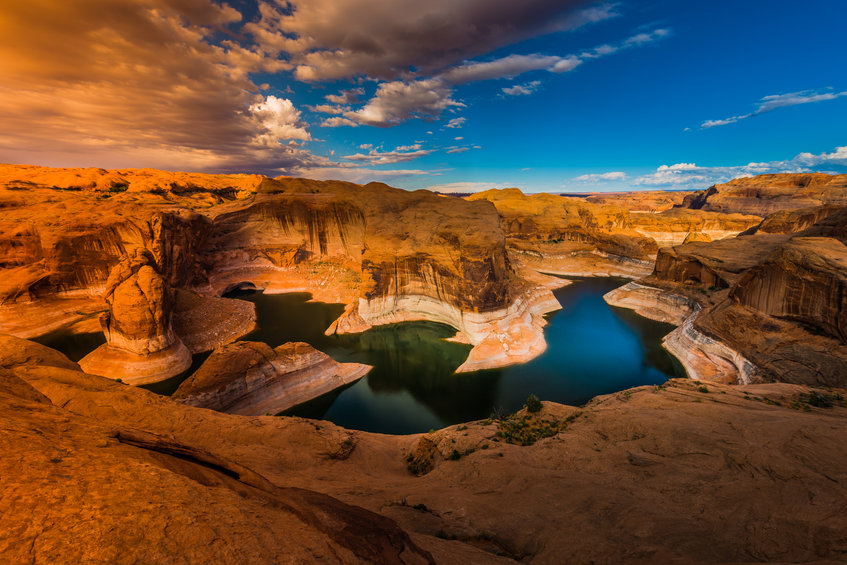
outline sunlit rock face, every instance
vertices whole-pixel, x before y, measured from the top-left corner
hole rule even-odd
[[[809,174],[774,174],[736,179],[728,183],[716,185],[686,197],[683,206],[687,208],[717,212],[750,214],[765,216],[781,211],[805,208],[829,204],[842,206],[847,205],[847,175],[831,175],[820,173]]]
[[[847,247],[839,240],[828,238],[797,237],[783,245],[764,261],[747,272],[731,291],[730,296],[738,304],[775,317],[801,322],[843,342],[847,341]]]
[[[172,324],[193,353],[214,347],[235,338],[218,324],[213,332],[196,328],[200,311],[211,312],[210,300],[196,299],[196,293],[216,297],[234,288],[253,287],[272,292],[311,291],[316,299],[349,304],[348,311],[331,331],[361,331],[375,325],[407,320],[430,320],[448,323],[461,333],[460,339],[472,345],[505,343],[512,353],[497,356],[502,363],[523,361],[543,350],[543,313],[559,307],[551,292],[525,280],[511,264],[498,212],[492,204],[442,197],[427,191],[406,192],[377,183],[365,185],[286,178],[269,179],[230,175],[182,175],[152,171],[58,170],[22,167],[2,170],[9,179],[0,201],[11,212],[0,224],[0,249],[4,274],[0,289],[0,318],[16,335],[33,336],[59,327],[92,332],[91,320],[111,306],[103,300],[109,274],[122,257],[141,251],[150,255],[165,286],[176,291],[177,314]],[[239,331],[249,331],[249,313],[235,307]],[[110,329],[116,346],[125,335]],[[21,199],[20,187],[25,185],[28,199]],[[159,334],[152,341],[168,339]]]
[[[691,243],[660,251],[653,274],[636,285],[621,288],[607,296],[610,303],[632,308],[649,317],[667,319],[667,305],[688,300],[698,305],[694,312],[674,322],[681,326],[665,338],[665,345],[684,365],[692,378],[730,382],[780,381],[843,387],[847,382],[847,319],[845,297],[847,286],[847,232],[847,208],[828,207],[773,214],[747,235],[711,243]],[[820,220],[808,226],[810,218]]]
[[[683,195],[659,197],[649,194],[646,202],[641,202],[638,192],[627,195],[633,201],[629,204],[619,195],[606,197],[572,198],[548,194],[525,195],[517,189],[487,191],[471,196],[471,200],[490,200],[498,208],[507,237],[509,250],[515,260],[528,268],[549,273],[579,276],[618,276],[637,278],[648,275],[653,270],[653,263],[659,248],[682,244],[691,233],[704,233],[710,240],[731,237],[759,223],[760,218],[738,214],[724,214],[671,207],[682,201]]]
[[[273,349],[264,343],[250,342],[236,342],[216,350],[191,377],[182,383],[173,397],[188,405],[213,409],[219,411],[247,415],[275,414],[296,405],[313,399],[361,378],[370,370],[371,366],[357,363],[340,363],[305,343],[288,343]]]
[[[82,368],[88,372],[139,384],[161,380],[180,373],[187,369],[191,362],[191,354],[175,333],[172,326],[173,292],[166,284],[151,253],[145,250],[139,250],[119,263],[112,271],[107,282],[104,297],[110,308],[101,318],[101,326],[108,342],[79,361]]]

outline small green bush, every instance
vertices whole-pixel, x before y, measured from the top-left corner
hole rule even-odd
[[[543,406],[541,402],[534,394],[530,394],[526,401],[525,405],[529,413],[535,413],[540,412]]]

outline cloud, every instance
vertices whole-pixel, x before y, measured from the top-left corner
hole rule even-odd
[[[536,80],[522,85],[514,85],[511,87],[505,87],[501,89],[504,94],[510,96],[527,95],[531,94],[537,90],[541,84],[541,81]]]
[[[445,148],[445,152],[449,154],[453,154],[462,153],[468,151],[472,149],[481,149],[481,146],[475,145],[473,146],[451,146]],[[456,139],[461,139],[460,137]]]
[[[547,55],[534,54],[530,55],[511,55],[491,61],[483,62],[467,62],[451,69],[442,74],[441,78],[447,83],[456,85],[501,78],[510,78],[533,70],[548,70],[556,72],[563,72],[571,70],[580,64],[580,60],[573,56],[565,57]]]
[[[584,174],[574,178],[573,181],[584,182],[592,182],[615,181],[624,180],[628,178],[624,172],[605,172],[607,173]]]
[[[311,137],[300,117],[301,113],[295,108],[290,100],[269,96],[264,101],[251,105],[249,110],[260,123],[264,131],[256,137],[256,142],[261,145],[272,146],[283,140],[298,140],[309,141]]]
[[[452,99],[452,90],[439,79],[425,79],[408,83],[401,81],[388,82],[380,84],[374,97],[361,109],[344,113],[345,117],[360,124],[382,127],[391,127],[415,117],[434,118],[448,108],[461,107],[465,105]]]
[[[0,18],[0,129],[0,160],[12,162],[37,162],[44,165],[141,166],[203,170],[243,169],[268,170],[320,163],[323,159],[287,145],[287,139],[305,141],[311,136],[288,98],[261,95],[248,73],[274,73],[291,67],[290,63],[266,57],[255,49],[226,40],[241,24],[241,13],[226,5],[208,0],[75,0],[71,2],[29,0],[3,3]]]
[[[356,122],[346,118],[335,116],[337,117],[326,118],[320,125],[323,127],[330,127],[328,128],[345,126],[354,127],[358,127],[359,124]]]
[[[359,87],[359,88],[350,89],[341,91],[338,95],[326,95],[325,98],[328,102],[335,104],[354,104],[360,102],[360,96],[364,96],[365,92],[364,88]]]
[[[818,171],[834,172],[847,169],[847,147],[838,147],[831,153],[812,154],[808,153],[801,153],[789,160],[764,162],[754,162],[738,166],[699,166],[693,163],[680,163],[672,165],[662,165],[653,172],[634,179],[636,185],[659,187],[677,187],[704,188],[713,184],[728,182],[734,178],[776,173],[798,173]]]
[[[390,182],[412,177],[432,175],[434,172],[416,169],[371,169],[363,167],[309,167],[292,171],[293,176],[305,177],[317,180],[341,180],[363,184],[370,182]]]
[[[389,80],[401,78],[413,67],[423,74],[431,75],[459,62],[540,35],[575,29],[589,23],[601,21],[617,15],[612,4],[597,5],[585,0],[463,0],[432,0],[425,2],[414,0],[259,0],[260,19],[243,26],[269,55],[285,54],[299,80],[310,81],[334,80],[360,76]]]
[[[376,149],[372,149],[366,154],[358,153],[351,155],[342,157],[347,160],[361,162],[366,162],[372,165],[378,165],[391,164],[409,161],[431,154],[435,150],[421,149],[420,143],[408,146],[400,146],[391,151],[383,152]]]
[[[342,114],[347,111],[350,111],[350,108],[345,106],[336,106],[328,104],[321,104],[313,106],[307,106],[308,109],[314,112],[329,114],[334,115],[338,115]]]
[[[448,128],[461,128],[466,122],[466,118],[462,117],[454,118],[449,120],[445,127]],[[426,133],[431,133],[430,131]]]
[[[499,186],[495,183],[485,182],[457,182],[453,183],[449,183],[428,186],[427,189],[435,192],[446,193],[473,193],[496,188]]]
[[[361,124],[382,127],[392,127],[413,118],[435,118],[448,108],[464,107],[463,103],[453,99],[454,87],[472,82],[513,77],[533,70],[544,70],[554,73],[570,72],[582,63],[582,59],[574,55],[557,56],[533,54],[529,55],[512,55],[485,62],[465,62],[430,78],[407,81],[401,80],[381,83],[372,99],[361,109],[344,113],[344,117]],[[653,32],[630,37],[611,49],[610,53],[652,42],[668,35],[668,30],[657,30]]]
[[[749,118],[776,110],[780,108],[824,101],[833,100],[847,95],[847,91],[838,92],[826,91],[822,92],[818,91],[807,90],[798,92],[765,96],[757,102],[755,110],[751,113],[729,117],[724,119],[708,120],[701,124],[701,129],[709,129],[715,127],[731,124]]]

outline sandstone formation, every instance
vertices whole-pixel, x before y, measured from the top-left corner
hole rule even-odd
[[[186,370],[191,365],[191,353],[174,332],[172,322],[173,294],[160,274],[151,253],[140,251],[120,262],[114,269],[107,280],[104,297],[109,305],[109,311],[101,316],[101,325],[106,338],[106,343],[82,359],[79,364],[85,371],[103,376],[122,379],[131,384],[144,384],[161,380],[174,376]]]
[[[841,209],[825,213],[819,222],[795,233],[786,226],[805,227],[805,222],[785,222],[786,215],[775,221],[765,220],[754,234],[711,243],[690,243],[678,247],[660,250],[653,275],[635,284],[614,291],[605,297],[609,303],[634,309],[642,315],[680,325],[664,339],[665,347],[681,361],[692,378],[742,383],[776,381],[835,386],[847,385],[847,345],[845,339],[847,312],[844,306],[847,277],[847,248],[844,243],[847,214]],[[776,225],[784,226],[771,232],[766,228]],[[807,212],[792,216],[803,219]]]
[[[288,343],[273,349],[265,343],[243,341],[227,345],[216,350],[195,373],[180,385],[172,397],[188,405],[236,414],[251,415],[276,414],[362,378],[370,370],[371,366],[355,363],[340,363],[305,343]]]
[[[712,239],[721,239],[734,236],[760,222],[758,217],[735,214],[724,214],[670,207],[658,213],[635,213],[626,204],[613,199],[614,205],[589,201],[547,194],[524,195],[517,189],[487,191],[468,197],[469,200],[491,200],[500,213],[513,261],[536,271],[573,276],[620,276],[636,278],[650,274],[657,251],[660,247],[682,244],[691,232],[702,232]],[[638,193],[631,193],[637,208]]]
[[[825,205],[847,206],[847,175],[831,175],[820,173],[804,173],[802,174],[769,174],[736,179],[725,184],[714,185],[706,190],[695,193],[686,197],[682,207],[686,208],[728,213],[738,213],[765,216],[781,211]]]
[[[653,213],[662,212],[681,205],[686,197],[694,193],[693,191],[666,190],[668,191],[643,191],[621,192],[589,193],[584,199],[592,204],[605,205],[628,209],[631,213]]]
[[[72,369],[44,365],[36,359],[3,363],[0,375],[0,446],[6,456],[0,459],[0,521],[0,553],[6,562],[206,562],[447,563],[687,563],[832,562],[841,559],[847,538],[846,504],[847,416],[843,392],[785,384],[728,386],[677,380],[597,398],[580,409],[545,402],[538,413],[522,412],[509,419],[472,422],[425,434],[392,436],[344,430],[328,423],[292,418],[235,416],[196,408]]]
[[[559,307],[548,287],[522,278],[510,261],[496,209],[490,203],[441,198],[427,191],[406,192],[374,182],[364,187],[350,183],[231,175],[186,175],[145,170],[55,169],[7,166],[3,170],[5,186],[0,192],[4,215],[0,223],[0,329],[30,338],[53,330],[90,331],[97,314],[108,309],[101,298],[109,274],[125,256],[149,251],[165,284],[176,293],[177,307],[172,321],[174,332],[195,352],[221,345],[249,331],[250,321],[243,308],[234,308],[238,326],[227,333],[225,323],[208,332],[196,327],[202,312],[220,309],[180,293],[189,291],[215,297],[243,284],[273,292],[308,291],[318,300],[347,303],[347,311],[331,331],[361,331],[375,325],[407,320],[431,320],[451,324],[467,342],[491,352],[497,342],[507,347],[488,361],[477,351],[466,369],[525,361],[544,350],[543,314]],[[195,304],[194,315],[179,307],[180,302]]]

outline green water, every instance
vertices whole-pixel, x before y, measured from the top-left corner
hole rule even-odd
[[[307,302],[308,294],[265,295],[258,292],[240,292],[238,298],[256,302],[259,329],[243,339],[265,341],[273,346],[292,340],[306,341],[340,361],[355,361],[373,365],[372,371],[359,382],[288,411],[284,414],[329,420],[345,427],[385,433],[414,433],[489,416],[494,411],[511,412],[520,408],[530,392],[545,400],[581,405],[595,396],[647,384],[659,384],[671,377],[685,375],[675,359],[661,347],[661,340],[674,326],[648,320],[628,310],[609,307],[601,296],[627,282],[621,278],[576,279],[572,284],[554,292],[564,309],[548,315],[549,324],[544,332],[549,346],[545,353],[528,363],[502,369],[454,375],[454,371],[465,359],[471,347],[443,341],[456,332],[448,326],[427,322],[406,323],[379,327],[360,334],[328,337],[322,333],[344,309],[339,305]]]
[[[564,309],[548,315],[549,325],[544,329],[549,348],[544,354],[526,364],[495,370],[454,375],[455,370],[465,359],[471,347],[443,341],[456,333],[451,327],[427,321],[382,326],[360,334],[325,337],[324,331],[343,311],[342,305],[308,302],[310,295],[303,293],[268,295],[254,291],[238,291],[229,295],[256,303],[259,329],[241,339],[265,342],[274,347],[289,341],[306,341],[339,361],[368,363],[375,368],[360,381],[290,410],[284,414],[329,420],[347,428],[394,434],[414,433],[489,416],[493,412],[509,413],[520,408],[530,392],[544,400],[580,405],[595,396],[647,384],[659,384],[674,376],[684,376],[684,371],[661,346],[661,338],[672,330],[673,326],[648,320],[627,310],[610,307],[601,299],[605,293],[627,282],[621,279],[593,278],[579,279],[554,293]],[[104,341],[101,334],[64,335],[59,332],[38,340],[78,359]],[[195,356],[193,368],[177,377],[145,387],[161,394],[170,394],[209,354]]]

